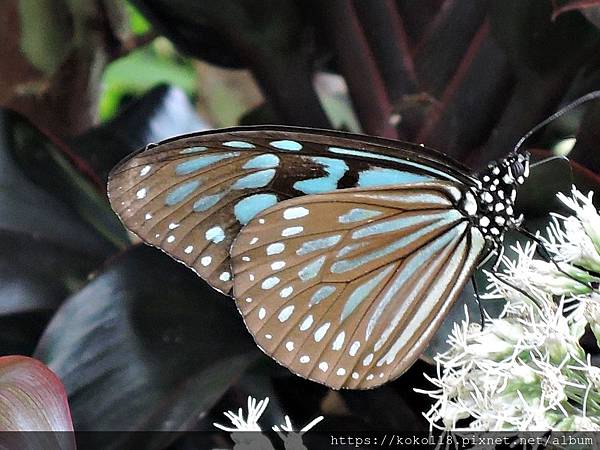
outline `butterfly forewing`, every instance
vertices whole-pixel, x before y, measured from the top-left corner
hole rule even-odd
[[[408,368],[421,353],[471,273],[484,246],[484,240],[478,229],[471,226],[469,219],[458,207],[464,193],[452,181],[441,181],[410,184],[388,188],[346,189],[331,193],[314,195],[286,201],[259,213],[238,235],[231,250],[235,299],[248,328],[261,348],[268,354],[297,374],[335,388],[371,388],[395,378]]]
[[[108,191],[112,207],[131,231],[193,269],[213,286],[223,292],[230,292],[232,281],[229,250],[233,240],[245,224],[261,211],[287,199],[355,187],[369,188],[375,186],[447,180],[469,185],[473,180],[462,167],[438,153],[408,144],[376,138],[326,131],[313,132],[292,128],[262,128],[258,127],[197,134],[164,142],[140,153],[118,165],[110,175]]]

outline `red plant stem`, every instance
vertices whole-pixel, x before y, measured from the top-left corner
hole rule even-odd
[[[389,121],[393,108],[386,90],[385,84],[377,66],[363,29],[359,21],[352,3],[345,0],[330,0],[324,6],[326,24],[331,27],[332,42],[336,52],[338,65],[348,85],[354,108],[365,133],[393,138],[398,138],[397,130]]]

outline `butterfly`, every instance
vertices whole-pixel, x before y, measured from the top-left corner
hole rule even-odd
[[[399,377],[420,356],[477,266],[501,247],[506,230],[519,227],[522,219],[513,212],[518,187],[529,174],[529,154],[515,151],[476,174],[442,153],[419,145],[363,135],[289,127],[238,127],[192,134],[154,144],[118,164],[109,175],[108,192],[111,205],[127,228],[148,244],[157,247],[196,272],[214,288],[233,297],[254,340],[264,352],[296,374],[333,388],[369,389]]]

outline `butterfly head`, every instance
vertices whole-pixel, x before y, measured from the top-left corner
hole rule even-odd
[[[513,208],[516,200],[518,186],[522,184],[529,175],[529,153],[512,153],[504,159],[490,163],[485,170],[480,173],[479,178],[481,185],[478,193],[479,213],[476,225],[480,228],[484,235],[494,240],[503,240],[504,230],[518,227],[523,220],[521,216],[515,217]]]

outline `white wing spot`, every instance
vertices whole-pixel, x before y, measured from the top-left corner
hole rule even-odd
[[[293,292],[293,290],[294,290],[292,286],[290,286],[283,288],[280,292],[280,297],[285,298],[289,297]]]
[[[259,310],[258,315],[259,319],[262,320],[266,317],[266,309],[263,307],[262,306]]]
[[[188,246],[184,249],[184,252],[187,254],[191,254],[194,248],[194,247],[190,245]]]
[[[200,261],[202,266],[206,267],[211,264],[212,260],[212,257],[210,256],[203,256]]]
[[[256,244],[258,241],[259,240],[258,237],[253,237],[250,242],[249,244],[252,245]]]
[[[371,374],[369,375],[368,375],[366,379],[368,380],[366,381],[370,381],[375,377],[373,376],[375,375]]]
[[[303,321],[300,326],[300,330],[303,331],[305,331],[311,327],[313,323],[313,317],[312,315],[308,315]]]
[[[168,226],[169,229],[172,230],[173,230],[179,227],[181,225],[177,223],[170,223]]]
[[[160,236],[161,235],[157,233],[156,235],[155,233],[155,237],[157,240]]]
[[[336,373],[338,376],[342,376],[346,374],[346,370],[343,368],[338,368],[338,371],[337,369]]]
[[[358,379],[359,377],[359,376],[358,372],[353,372],[352,374],[352,378],[354,379]]]
[[[327,371],[329,367],[327,362],[323,361],[324,362],[320,362],[318,367],[322,372],[326,372]]]
[[[285,210],[283,214],[284,219],[289,220],[300,218],[308,215],[309,214],[309,210],[307,208],[303,207],[293,207]]]
[[[261,224],[264,224],[265,223],[265,219],[261,218],[257,221]]]
[[[231,277],[231,274],[228,272],[224,272],[220,275],[219,279],[223,281],[229,281]]]
[[[323,338],[327,332],[331,324],[330,322],[327,322],[321,326],[316,330],[314,334],[314,338],[316,342],[320,342]]]
[[[362,363],[364,365],[362,366],[367,366],[372,362],[373,358],[373,353],[371,353],[365,357]]]
[[[278,316],[278,320],[282,323],[288,320],[292,314],[294,310],[294,305],[289,305],[291,306],[288,306],[282,310],[281,311]]]
[[[147,189],[146,188],[142,188],[137,191],[136,194],[137,199],[141,199],[145,198],[147,193]]]
[[[295,226],[293,227],[289,227],[282,230],[281,236],[286,237],[295,235],[300,233],[305,229],[301,226]]]
[[[140,176],[144,176],[148,174],[150,172],[151,168],[151,166],[150,165],[146,165],[141,169],[139,174]]]
[[[285,345],[286,349],[290,352],[294,350],[294,343],[291,341],[287,341]]]
[[[276,261],[271,264],[271,269],[274,270],[278,270],[284,267],[285,267],[286,263],[283,261]]]
[[[149,220],[153,218],[151,217],[153,217],[151,213],[146,213],[144,218],[146,219],[144,220]]]
[[[266,279],[262,282],[261,287],[262,289],[267,290],[272,288],[277,285],[280,281],[280,279],[279,278],[274,276],[275,277],[270,277]]]
[[[176,240],[175,236],[171,235],[169,237],[168,235],[167,241],[168,243],[172,243]]]
[[[244,300],[248,303],[250,303],[254,300],[250,297],[248,297]]]
[[[255,278],[254,274],[250,273],[252,274],[249,274],[249,279],[250,281],[254,281],[255,279]]]
[[[332,345],[332,350],[337,351],[338,351],[342,348],[345,338],[345,333],[346,332],[342,331],[337,336]]]
[[[251,261],[250,257],[246,256],[243,256],[242,259],[243,261],[247,262]]]
[[[206,240],[211,241],[216,244],[222,242],[225,238],[224,230],[219,226],[215,226],[206,231],[205,236]]]
[[[300,363],[305,364],[309,363],[310,361],[310,357],[308,355],[304,355],[299,358]]]
[[[272,335],[270,334],[265,334],[265,338],[268,340],[271,340],[272,339]]]
[[[282,243],[274,243],[269,245],[266,249],[266,254],[270,256],[272,255],[279,254],[283,252],[286,246]]]
[[[360,347],[360,342],[358,341],[354,341],[351,346],[349,350],[349,355],[351,356],[355,356],[357,353]]]

